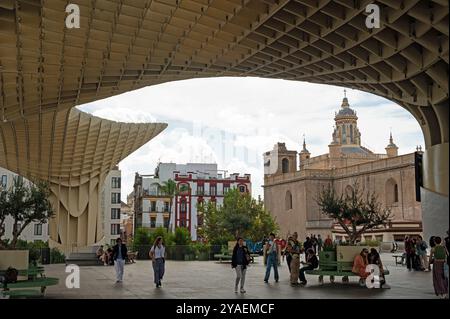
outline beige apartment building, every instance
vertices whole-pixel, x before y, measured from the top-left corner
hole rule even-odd
[[[302,238],[312,234],[319,234],[323,237],[331,233],[333,238],[345,240],[345,232],[321,212],[316,202],[317,195],[322,188],[332,185],[338,193],[350,192],[355,185],[369,192],[375,192],[382,205],[390,208],[393,216],[388,226],[366,232],[363,239],[375,239],[383,241],[401,240],[406,234],[422,234],[422,218],[420,202],[416,200],[415,169],[415,153],[398,156],[398,148],[390,134],[385,154],[377,154],[365,147],[361,146],[361,134],[357,125],[358,116],[350,106],[345,96],[339,111],[335,116],[335,125],[328,153],[313,157],[307,148],[304,140],[301,152],[286,149],[285,143],[277,143],[273,150],[264,154],[265,175],[264,182],[264,199],[266,207],[276,219],[280,226],[281,236],[285,236],[297,230]]]

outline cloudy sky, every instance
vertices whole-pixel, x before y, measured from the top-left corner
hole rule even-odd
[[[164,122],[169,124],[168,128],[119,164],[122,174],[122,199],[126,201],[126,195],[132,191],[135,171],[141,174],[152,174],[158,161],[165,162],[185,163],[190,162],[215,163],[228,173],[251,173],[254,196],[262,195],[263,173],[262,154],[278,142],[285,142],[288,149],[299,151],[305,134],[308,149],[314,156],[327,153],[334,122],[334,112],[339,110],[344,93],[342,88],[333,86],[281,80],[253,78],[210,78],[171,82],[149,87],[80,106],[81,110],[111,120],[127,122]],[[384,153],[391,129],[400,154],[414,152],[417,145],[424,145],[421,129],[410,113],[397,105],[383,98],[356,90],[347,89],[347,95],[351,107],[357,111],[359,128],[363,145],[378,153]]]

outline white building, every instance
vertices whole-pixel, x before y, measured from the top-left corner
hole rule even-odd
[[[103,222],[103,230],[104,238],[99,242],[102,244],[110,244],[115,243],[116,238],[120,237],[121,209],[121,172],[116,166],[108,175],[106,178],[102,193],[101,211]],[[38,241],[36,240],[48,241],[49,237],[48,231],[48,224],[44,223],[42,224],[33,222],[26,227],[20,236],[20,239],[28,241]],[[21,178],[21,177],[10,171],[0,167],[0,187],[9,189],[13,184],[15,176]],[[12,230],[14,222],[12,217],[8,216],[5,221],[5,239],[12,239]],[[30,183],[28,180],[24,179],[25,183]]]
[[[103,223],[103,230],[104,238],[99,242],[102,244],[111,245],[115,245],[116,239],[120,237],[121,223],[121,172],[117,166],[114,169],[110,171],[105,180],[102,192],[102,197],[101,208]]]
[[[41,224],[41,223],[32,222],[24,229],[19,238],[23,240],[30,241],[36,241],[40,240],[46,242],[49,237],[48,223]],[[9,189],[13,186],[14,182],[14,178],[23,178],[10,171],[0,167],[0,188],[5,189]],[[5,220],[5,234],[3,239],[12,239],[12,234],[14,222],[13,218],[11,216],[7,216]],[[31,182],[26,179],[23,179],[25,186]]]
[[[240,175],[236,173],[226,176],[226,171],[219,171],[216,164],[190,163],[186,164],[160,163],[155,171],[155,175],[142,175],[136,174],[135,183],[135,201],[136,223],[138,227],[147,227],[152,228],[160,226],[167,227],[170,199],[160,191],[160,187],[170,179],[176,182],[178,192],[172,202],[172,209],[170,213],[171,229],[178,227],[184,227],[189,229],[193,240],[197,240],[197,228],[203,224],[203,215],[197,211],[197,205],[201,203],[214,202],[218,205],[222,205],[224,196],[230,188],[237,188],[243,193],[251,193],[251,185],[250,174]]]

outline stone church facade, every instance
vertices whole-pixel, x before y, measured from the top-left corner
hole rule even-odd
[[[385,154],[377,154],[361,145],[361,136],[357,124],[358,116],[350,106],[345,96],[339,111],[335,116],[335,125],[328,153],[312,158],[303,140],[303,148],[299,153],[294,150],[287,150],[284,143],[277,143],[272,151],[264,153],[264,204],[280,225],[280,236],[285,237],[297,230],[302,239],[311,234],[321,234],[322,238],[331,235],[335,239],[346,240],[346,233],[333,221],[322,214],[316,200],[320,189],[331,184],[339,194],[349,192],[357,185],[365,191],[375,192],[382,205],[390,208],[393,216],[388,225],[365,233],[360,240],[377,240],[384,241],[401,240],[406,235],[422,234],[421,204],[416,200],[415,181],[415,153],[399,155],[391,133]]]

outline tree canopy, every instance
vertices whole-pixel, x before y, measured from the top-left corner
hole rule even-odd
[[[0,239],[4,235],[5,231],[4,223],[7,216],[11,216],[14,220],[12,232],[13,237],[10,246],[11,248],[15,248],[17,242],[24,229],[32,222],[44,223],[48,221],[49,218],[53,216],[53,210],[49,200],[50,190],[46,183],[39,181],[25,185],[22,178],[15,178],[13,185],[9,190],[1,190],[0,197]]]
[[[316,201],[321,209],[322,213],[333,219],[342,227],[349,237],[349,241],[353,244],[365,231],[381,226],[385,226],[391,218],[391,213],[389,208],[383,207],[379,201],[375,192],[366,192],[360,188],[356,182],[350,192],[345,194],[337,194],[334,188],[330,185],[320,191]]]
[[[203,216],[203,224],[198,230],[198,234],[214,244],[222,244],[230,240],[236,239],[238,237],[259,241],[265,235],[278,230],[278,225],[269,213],[265,208],[262,201],[253,199],[250,194],[240,192],[236,189],[230,189],[225,195],[223,205],[216,205],[212,202],[199,204],[198,210]]]

